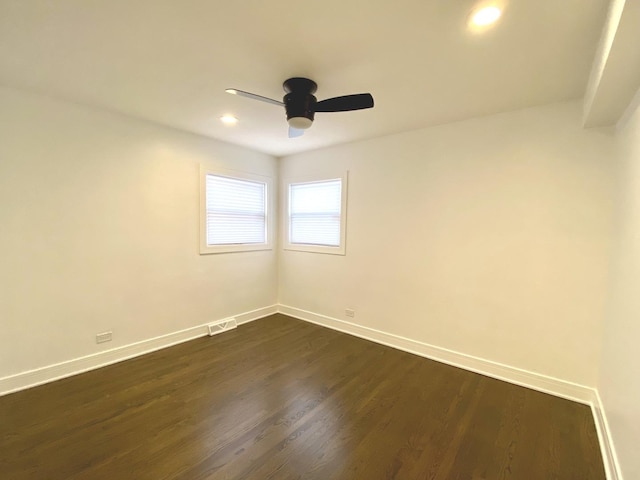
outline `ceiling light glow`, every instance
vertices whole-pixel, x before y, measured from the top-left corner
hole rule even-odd
[[[220,118],[222,122],[226,125],[235,125],[238,121],[239,120],[235,117],[231,115],[225,115]]]
[[[236,95],[237,94],[237,90],[233,89],[226,89],[225,92],[228,93]]]
[[[498,7],[494,6],[487,6],[476,11],[473,15],[471,20],[472,24],[478,27],[482,27],[487,26],[497,21],[500,17],[502,12]]]

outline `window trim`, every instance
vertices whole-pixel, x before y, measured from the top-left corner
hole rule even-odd
[[[346,237],[347,215],[348,181],[348,170],[337,174],[311,175],[299,176],[283,179],[281,191],[283,208],[281,213],[282,223],[282,240],[284,250],[314,253],[339,255],[346,256]],[[333,246],[293,243],[290,242],[290,185],[309,183],[318,183],[332,180],[341,180],[341,204],[340,227],[340,246]]]
[[[273,250],[273,207],[272,203],[273,199],[273,183],[271,177],[252,173],[214,168],[200,164],[200,168],[199,181],[200,185],[199,220],[199,251],[200,255],[256,251]],[[265,184],[265,208],[266,242],[262,243],[222,245],[207,245],[207,238],[206,183],[207,175],[211,175],[233,179],[263,183]]]

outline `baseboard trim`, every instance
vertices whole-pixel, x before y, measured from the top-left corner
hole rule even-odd
[[[606,415],[606,411],[599,394],[597,390],[594,390],[591,406],[604,464],[606,476],[607,480],[623,480],[622,474],[615,450],[613,439]]]
[[[0,396],[12,393],[99,368],[129,359],[204,336],[208,335],[207,323],[186,329],[86,356],[5,377],[0,378]],[[240,325],[277,313],[277,304],[235,315],[236,321]]]
[[[417,341],[331,317],[280,304],[277,312],[302,320],[417,355],[490,377],[590,406],[597,432],[607,480],[623,480],[616,454],[613,441],[606,417],[606,412],[596,389],[552,377],[506,365]]]
[[[277,307],[280,313],[349,334],[407,352],[480,374],[584,404],[591,404],[594,390],[592,388],[510,366],[417,341],[403,337],[338,319],[281,304]]]
[[[235,315],[238,326],[277,313],[281,313],[305,321],[427,358],[463,369],[591,406],[601,451],[607,480],[623,480],[604,406],[597,390],[592,388],[439,347],[331,317],[281,304],[266,307]],[[0,396],[5,395],[113,364],[194,339],[208,335],[208,323],[168,334],[52,365],[0,378]]]

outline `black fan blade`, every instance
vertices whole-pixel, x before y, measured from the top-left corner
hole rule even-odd
[[[284,103],[273,99],[237,89],[226,89],[225,91],[228,93],[245,97],[273,104],[280,106],[284,106]]]
[[[315,112],[333,112],[350,111],[371,108],[374,106],[374,101],[372,95],[368,93],[358,94],[335,97],[323,100],[317,103],[315,108]]]
[[[301,136],[304,134],[304,130],[300,129],[292,128],[294,127],[289,127],[288,137],[291,138],[296,138]]]

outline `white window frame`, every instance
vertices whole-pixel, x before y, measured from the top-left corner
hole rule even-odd
[[[283,249],[286,250],[325,254],[342,255],[346,255],[347,202],[348,194],[348,172],[344,171],[334,175],[328,174],[320,174],[284,179],[281,186],[281,195],[283,207],[281,212],[282,224],[282,228],[281,232],[283,241]],[[331,246],[310,244],[290,243],[290,186],[297,184],[326,182],[324,181],[341,180],[341,204],[340,227],[340,246]]]
[[[273,250],[273,198],[273,183],[271,177],[250,173],[213,168],[200,164],[200,208],[199,217],[200,222],[199,243],[199,251],[201,255],[254,251]],[[266,187],[265,194],[265,218],[266,230],[265,243],[214,245],[207,245],[207,222],[206,199],[206,181],[207,175],[211,175],[233,179],[264,183]]]

